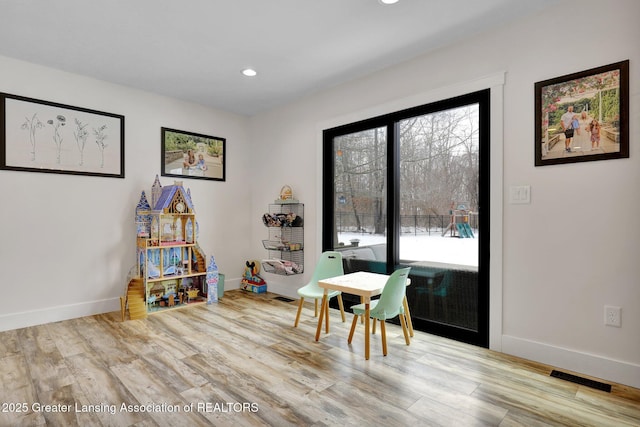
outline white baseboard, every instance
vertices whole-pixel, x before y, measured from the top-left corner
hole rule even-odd
[[[22,312],[0,315],[0,332],[60,321],[115,311],[120,311],[120,302],[119,298],[111,298],[109,299],[99,300],[60,306],[50,307]],[[225,281],[225,290],[239,289],[240,281],[239,277]]]
[[[289,298],[298,299],[297,290],[303,285],[297,284],[292,284],[291,281],[292,276],[283,276],[271,273],[261,273],[261,277],[267,282],[267,291],[273,293]]]
[[[630,386],[636,388],[640,388],[640,366],[635,364],[611,359],[601,356],[586,353],[511,336],[502,335],[502,352],[549,365],[609,381]]]
[[[120,312],[120,302],[119,298],[111,298],[68,305],[52,307],[36,310],[32,310],[24,312],[0,315],[0,331],[5,331],[49,323],[98,314],[116,311]]]
[[[281,296],[294,299],[298,299],[299,297],[297,294],[297,288],[292,291],[289,286],[285,284],[281,284],[277,283],[270,284],[267,281],[267,291],[273,293],[277,294]]]

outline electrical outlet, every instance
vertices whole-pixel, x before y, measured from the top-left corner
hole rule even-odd
[[[621,307],[611,306],[605,306],[604,309],[605,321],[605,325],[617,327],[621,327]]]

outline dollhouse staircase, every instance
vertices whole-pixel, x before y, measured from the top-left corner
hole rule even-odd
[[[147,310],[145,302],[145,295],[144,282],[142,278],[138,277],[136,278],[132,278],[127,287],[127,300],[129,312],[129,318],[132,320],[146,318],[147,316]]]
[[[207,271],[206,263],[206,259],[204,253],[198,244],[197,246],[196,244],[195,251],[194,250],[196,259],[197,269],[198,272],[202,272]]]

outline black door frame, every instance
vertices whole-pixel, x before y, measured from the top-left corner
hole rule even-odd
[[[375,128],[387,127],[387,177],[388,181],[387,214],[387,229],[389,233],[387,248],[387,273],[390,274],[399,263],[399,229],[396,225],[399,217],[399,204],[397,198],[400,182],[399,171],[396,166],[399,156],[398,121],[408,118],[477,103],[479,107],[479,227],[481,231],[479,236],[478,285],[478,309],[477,330],[472,330],[422,319],[414,319],[414,328],[430,333],[488,348],[489,344],[489,291],[490,191],[490,88],[431,103],[324,130],[323,137],[322,195],[323,199],[322,251],[331,250],[335,247],[333,240],[335,200],[334,193],[335,186],[334,177],[335,157],[333,151],[333,141],[336,137]]]

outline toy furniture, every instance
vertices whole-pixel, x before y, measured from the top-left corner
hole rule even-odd
[[[387,281],[379,299],[370,302],[370,307],[366,307],[364,303],[356,305],[351,307],[354,316],[348,340],[349,345],[351,343],[355,329],[357,325],[358,316],[363,316],[367,315],[376,320],[380,320],[383,354],[385,357],[387,354],[387,349],[385,321],[398,316],[400,321],[405,339],[406,345],[410,345],[410,340],[405,317],[404,303],[406,290],[406,284],[410,268],[408,267],[394,271]]]
[[[185,189],[180,181],[163,187],[157,175],[151,190],[152,197],[150,204],[143,190],[137,206],[135,219],[137,238],[136,267],[127,287],[126,301],[131,319],[145,317],[147,314],[197,303],[206,303],[206,257],[197,242],[198,230],[194,207],[189,190]],[[179,295],[188,295],[180,300]]]
[[[319,280],[318,284],[320,288],[324,289],[324,293],[318,319],[318,323],[316,331],[315,340],[318,341],[321,333],[323,321],[326,321],[326,333],[329,333],[329,319],[327,307],[328,303],[327,297],[329,292],[333,290],[338,290],[344,293],[360,296],[361,297],[364,310],[363,318],[365,327],[364,341],[365,355],[365,360],[369,360],[370,340],[370,316],[371,306],[373,303],[371,298],[381,294],[389,282],[390,276],[383,274],[373,273],[364,271],[360,271],[335,277]],[[410,319],[410,313],[406,298],[402,298],[402,303],[404,312],[405,320]],[[407,321],[409,335],[413,336],[413,330],[410,322]],[[404,277],[405,286],[410,284],[410,279]]]
[[[315,317],[318,317],[318,300],[322,300],[324,294],[324,290],[318,286],[318,280],[326,279],[331,277],[342,276],[344,273],[341,252],[331,251],[327,251],[322,253],[314,272],[310,282],[306,285],[298,289],[297,293],[300,297],[300,300],[295,320],[294,327],[298,326],[299,321],[304,301],[305,298],[314,299],[315,309]],[[343,322],[345,322],[345,317],[341,291],[331,291],[326,294],[328,299],[335,297],[337,298]],[[328,304],[326,308],[328,311]]]

